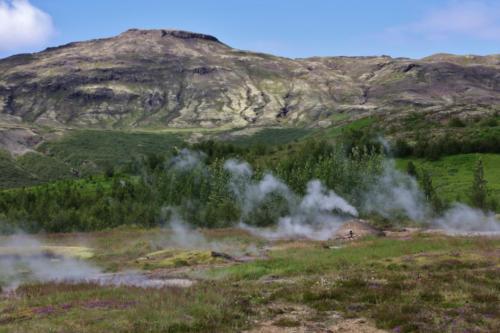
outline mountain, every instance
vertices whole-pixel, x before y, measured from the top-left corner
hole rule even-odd
[[[500,55],[482,56],[459,56],[440,54],[417,60],[384,56],[370,57],[317,57],[302,59],[290,59],[266,54],[237,50],[226,45],[213,36],[176,30],[143,30],[131,29],[115,37],[74,43],[47,49],[39,53],[18,55],[0,60],[0,121],[4,126],[21,127],[26,124],[54,128],[200,128],[237,128],[251,126],[329,126],[345,116],[353,119],[374,114],[383,115],[388,123],[407,116],[411,112],[420,112],[435,120],[446,120],[453,116],[468,117],[500,111]]]

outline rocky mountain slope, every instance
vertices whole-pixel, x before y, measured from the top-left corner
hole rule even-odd
[[[448,119],[451,114],[463,117],[500,111],[500,55],[482,57],[439,54],[419,60],[386,57],[340,57],[291,59],[233,49],[211,36],[183,31],[163,30],[140,30],[132,29],[116,37],[73,43],[48,49],[39,53],[18,55],[0,60],[0,122],[12,126],[23,124],[34,124],[61,128],[74,127],[121,128],[208,127],[231,128],[235,127],[280,125],[301,126],[327,126],[340,119],[339,112],[354,119],[369,114],[384,114],[388,120],[405,116],[409,112],[418,111],[437,119]]]

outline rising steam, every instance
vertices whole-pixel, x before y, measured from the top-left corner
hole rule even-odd
[[[187,279],[153,279],[140,272],[130,271],[118,273],[105,273],[98,267],[86,261],[62,255],[53,255],[47,252],[46,248],[35,238],[24,235],[14,235],[0,242],[0,291],[7,292],[15,291],[21,285],[28,282],[45,283],[49,282],[64,283],[91,283],[106,286],[128,286],[142,288],[157,288],[173,286],[178,287],[190,287],[193,282]]]
[[[495,233],[500,232],[500,222],[495,218],[495,214],[491,212],[484,212],[478,209],[472,208],[462,203],[454,203],[451,208],[447,210],[437,218],[432,218],[432,211],[427,202],[415,179],[409,175],[396,170],[394,166],[394,161],[390,160],[385,163],[383,171],[380,177],[374,185],[364,194],[362,209],[364,213],[376,213],[387,218],[395,218],[403,216],[408,218],[416,222],[423,222],[430,223],[431,227],[442,229],[448,233],[452,234],[471,233],[475,232],[484,233]]]
[[[0,246],[7,249],[18,249],[22,254],[13,253],[5,254],[0,254],[0,279],[3,279],[8,289],[14,289],[27,280],[32,280],[42,282],[84,281],[97,276],[102,273],[100,269],[84,261],[64,256],[60,256],[54,257],[47,254],[40,243],[34,238],[24,235],[14,235],[1,242]]]
[[[162,209],[162,216],[168,221],[167,225],[170,230],[169,236],[160,245],[164,247],[168,247],[186,249],[203,250],[207,250],[226,253],[231,253],[232,256],[244,256],[250,254],[258,254],[257,248],[252,244],[247,245],[233,242],[234,241],[220,241],[208,240],[203,234],[203,233],[184,221],[176,209],[172,207],[166,207]]]
[[[291,208],[292,214],[279,219],[277,226],[271,229],[254,228],[241,223],[241,227],[253,233],[268,239],[297,238],[297,237],[318,240],[326,240],[332,237],[336,230],[340,227],[346,216],[358,216],[357,210],[334,192],[326,189],[319,180],[313,180],[308,183],[307,188],[307,193],[296,208]]]
[[[474,233],[500,233],[500,223],[493,213],[491,212],[486,213],[478,209],[475,209],[461,203],[456,203],[440,217],[433,221],[433,225],[451,234]]]
[[[244,215],[253,211],[272,194],[280,196],[286,203],[289,214],[278,218],[277,225],[271,229],[256,228],[245,223],[241,222],[240,227],[253,233],[266,238],[290,238],[297,237],[320,240],[328,239],[334,234],[346,216],[358,216],[358,211],[344,199],[331,190],[326,189],[319,180],[312,180],[307,184],[306,195],[301,199],[283,182],[270,174],[266,174],[259,182],[252,179],[253,171],[248,163],[229,159],[225,164],[225,169],[231,173],[231,187],[239,201]]]
[[[270,194],[278,195],[286,200],[289,205],[293,205],[297,200],[295,195],[285,183],[275,177],[271,174],[265,174],[261,181],[256,181],[252,180],[253,172],[252,168],[248,163],[231,159],[225,162],[224,167],[230,174],[231,176],[230,186],[238,201],[244,216],[248,214],[261,204],[268,199]]]
[[[191,170],[202,164],[205,158],[206,157],[204,153],[190,150],[188,149],[182,149],[177,156],[173,157],[170,162],[173,168],[180,170],[187,171]]]
[[[395,169],[394,161],[390,160],[384,164],[383,172],[375,183],[363,196],[363,201],[362,208],[364,213],[376,213],[386,218],[393,218],[403,216],[415,221],[423,221],[429,216],[430,210],[423,194],[414,178]]]

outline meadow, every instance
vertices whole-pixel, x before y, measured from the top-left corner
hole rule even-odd
[[[500,244],[498,239],[479,237],[451,237],[437,234],[415,233],[410,234],[394,232],[383,238],[368,238],[356,241],[337,241],[319,242],[300,240],[267,241],[234,229],[202,232],[209,242],[254,245],[266,256],[257,256],[248,263],[211,263],[201,262],[172,267],[156,268],[150,273],[191,278],[197,283],[191,288],[168,287],[157,289],[103,286],[83,282],[74,284],[61,282],[33,283],[21,287],[13,294],[0,297],[0,332],[57,331],[100,332],[110,330],[116,332],[228,332],[274,328],[276,332],[305,328],[321,330],[337,329],[346,323],[354,323],[353,331],[365,329],[375,333],[375,327],[392,332],[433,332],[456,331],[493,332],[500,328],[500,312],[498,294],[500,287],[497,277]],[[158,239],[167,239],[169,230],[121,228],[98,233],[45,235],[39,238],[44,244],[59,245],[80,243],[93,249],[94,255],[89,261],[109,269],[140,268],[137,259],[158,248]]]

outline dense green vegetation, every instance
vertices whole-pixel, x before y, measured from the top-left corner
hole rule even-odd
[[[155,153],[163,153],[170,147],[183,144],[186,134],[182,133],[162,133],[134,132],[78,130],[70,133],[59,140],[44,143],[39,149],[43,153],[48,156],[53,157],[63,162],[76,169],[82,174],[91,174],[105,169],[111,167],[117,167],[128,163],[134,156]]]
[[[458,118],[452,118],[447,124],[426,120],[423,114],[410,114],[402,123],[395,122],[395,124],[382,126],[384,119],[379,119],[374,116],[359,119],[344,125],[318,131],[313,136],[323,138],[331,138],[339,142],[343,142],[349,148],[353,146],[377,146],[386,145],[382,138],[387,137],[391,147],[389,152],[397,157],[411,157],[424,158],[430,160],[437,160],[441,157],[460,154],[479,153],[500,153],[500,117],[492,116],[465,121]]]
[[[60,160],[39,153],[31,152],[23,155],[16,160],[17,165],[23,169],[36,176],[39,182],[47,182],[60,179],[70,179],[76,175],[71,172],[71,168]]]
[[[19,228],[32,232],[42,230],[55,231],[92,230],[108,228],[124,224],[136,224],[148,227],[164,223],[168,216],[161,215],[165,207],[177,207],[184,219],[196,225],[206,227],[222,227],[237,222],[241,217],[246,222],[257,225],[268,225],[287,213],[287,207],[280,205],[284,199],[279,193],[273,194],[252,212],[252,216],[245,216],[231,183],[231,174],[223,167],[227,158],[257,159],[255,150],[234,148],[214,143],[196,146],[207,152],[206,156],[202,153],[175,150],[170,154],[150,154],[145,158],[136,159],[122,169],[127,173],[108,172],[105,177],[92,177],[78,181],[61,181],[31,188],[4,191],[0,193],[0,210],[4,228]],[[268,159],[255,164],[254,182],[260,180],[266,172],[270,171],[281,179],[297,193],[303,193],[310,179],[320,179],[329,187],[355,204],[360,200],[359,193],[364,191],[376,178],[381,169],[382,156],[375,152],[354,149],[348,157],[343,150],[319,141],[310,141],[293,150],[285,147],[286,158]]]
[[[249,216],[243,216],[242,206],[231,187],[231,175],[224,167],[224,162],[231,158],[248,161],[255,171],[252,181],[259,181],[267,171],[284,181],[295,193],[303,194],[309,180],[318,179],[360,209],[362,194],[375,180],[381,172],[384,146],[376,137],[376,132],[367,128],[371,122],[363,121],[361,125],[345,129],[336,142],[321,140],[317,133],[312,138],[292,143],[271,145],[255,144],[244,145],[210,140],[190,146],[200,163],[178,168],[174,161],[182,157],[181,147],[188,145],[173,133],[160,134],[78,131],[61,140],[45,144],[42,149],[46,154],[29,153],[16,160],[4,154],[1,160],[9,171],[3,175],[5,184],[13,186],[41,184],[33,187],[0,191],[0,219],[4,221],[3,231],[19,228],[32,232],[43,230],[52,231],[92,230],[135,224],[150,227],[164,223],[169,217],[164,207],[176,207],[183,218],[198,226],[209,227],[227,226],[242,219],[254,225],[268,225],[288,213],[284,199],[273,195]],[[440,211],[456,200],[479,206],[467,194],[472,187],[473,173],[479,154],[444,156],[438,161],[410,158],[399,159],[397,165],[404,172],[410,160],[415,166],[412,175],[417,177],[427,199],[435,211]],[[484,208],[497,210],[500,196],[499,154],[480,154],[483,158],[486,196]],[[8,181],[12,179],[24,179],[24,183]]]
[[[449,132],[434,138],[430,137],[428,133],[421,133],[416,136],[415,143],[411,144],[403,139],[398,139],[395,143],[394,152],[397,156],[402,157],[413,156],[432,160],[436,160],[444,156],[472,153],[500,153],[500,128],[488,128],[486,129],[478,129],[468,130],[465,134],[457,135],[457,133]]]
[[[30,185],[36,184],[37,180],[36,176],[30,173],[18,165],[13,157],[8,153],[0,150],[0,183],[1,187],[14,187]]]
[[[98,332],[104,331],[231,332],[255,327],[259,321],[270,320],[277,326],[296,327],[304,320],[325,323],[334,310],[348,318],[367,318],[379,328],[400,332],[499,331],[498,281],[496,277],[498,241],[494,239],[453,238],[424,234],[418,234],[402,239],[366,239],[349,243],[316,243],[272,249],[265,259],[221,268],[190,268],[199,284],[187,290],[173,288],[151,289],[100,286],[95,284],[37,283],[22,286],[17,290],[15,299],[0,299],[0,306],[7,305],[0,313],[0,332],[60,330]],[[209,140],[188,146],[192,154],[186,155],[187,144],[166,134],[102,133],[104,145],[90,139],[91,145],[83,144],[93,132],[85,132],[41,147],[47,155],[29,154],[17,159],[4,154],[0,160],[9,171],[3,177],[11,189],[0,191],[0,232],[23,230],[29,232],[47,231],[60,232],[106,230],[100,233],[48,235],[49,242],[73,246],[83,236],[86,245],[95,249],[94,263],[108,271],[131,269],[159,269],[155,265],[142,263],[138,259],[161,249],[166,230],[154,226],[163,226],[174,212],[196,226],[210,228],[231,226],[240,220],[258,226],[267,226],[287,212],[282,197],[273,195],[249,214],[242,211],[241,203],[231,188],[231,175],[223,166],[228,159],[247,160],[255,171],[251,181],[258,182],[268,171],[280,178],[296,193],[303,194],[308,181],[316,177],[359,208],[360,196],[379,176],[384,160],[390,152],[378,138],[378,132],[365,120],[360,125],[345,129],[334,135],[336,141],[326,140],[320,132],[309,133],[304,141],[289,133],[283,141],[268,144],[275,132],[250,144]],[[451,201],[458,200],[483,208],[494,208],[493,201],[500,199],[500,154],[473,153],[419,158],[412,155],[395,160],[399,169],[416,177],[429,204],[437,210],[444,209]],[[256,240],[241,231],[212,229],[204,231],[258,246],[270,246],[263,239]],[[278,315],[296,306],[313,314],[306,318],[284,319]],[[375,223],[388,223],[377,216],[369,215]],[[123,147],[112,149],[116,138]],[[14,179],[27,179],[27,183],[9,182]],[[141,148],[141,144],[152,145],[148,150]],[[197,265],[183,260],[182,265]],[[222,237],[214,240],[220,245]]]
[[[19,227],[29,231],[47,230],[51,231],[94,230],[125,224],[136,224],[150,226],[162,224],[168,217],[161,214],[163,207],[181,207],[181,216],[199,226],[217,227],[230,225],[240,219],[242,212],[230,185],[230,175],[224,168],[225,161],[232,158],[248,161],[255,171],[253,181],[259,181],[267,171],[283,180],[295,193],[303,194],[308,180],[318,179],[359,208],[361,194],[374,180],[381,171],[381,162],[385,155],[405,156],[397,160],[398,168],[416,177],[428,201],[437,212],[456,200],[496,211],[500,200],[500,155],[482,152],[498,149],[499,129],[496,120],[467,123],[456,120],[445,126],[436,124],[432,128],[444,130],[449,134],[432,136],[427,141],[423,131],[410,141],[396,140],[392,149],[381,139],[383,133],[374,117],[366,117],[343,126],[321,130],[295,129],[263,129],[252,135],[231,136],[230,132],[209,134],[216,139],[189,145],[185,142],[191,132],[162,132],[74,131],[57,140],[44,143],[37,153],[29,153],[16,159],[5,153],[0,154],[0,186],[10,189],[0,193],[0,219],[9,223],[7,229]],[[280,198],[273,198],[269,203],[256,210],[256,215],[246,219],[257,225],[266,225],[286,213],[286,209],[272,207],[280,204]],[[474,166],[483,157],[486,204],[480,205],[468,195],[472,187]],[[188,169],[175,168],[172,162],[185,146],[203,153],[200,164]],[[408,120],[413,125],[422,123],[422,117]],[[479,151],[481,154],[456,154],[462,151]],[[411,161],[414,168],[406,166]],[[450,131],[458,131],[453,136]]]
[[[164,153],[173,147],[186,145],[184,141],[187,134],[180,132],[170,133],[172,132],[160,133],[108,131],[79,130],[68,133],[58,140],[45,142],[38,148],[38,152],[31,152],[17,158],[12,157],[6,152],[0,150],[0,188],[10,188],[34,185],[62,179],[74,179],[79,177],[100,174],[111,169],[116,169],[128,163],[135,157],[146,155],[152,153]]]

